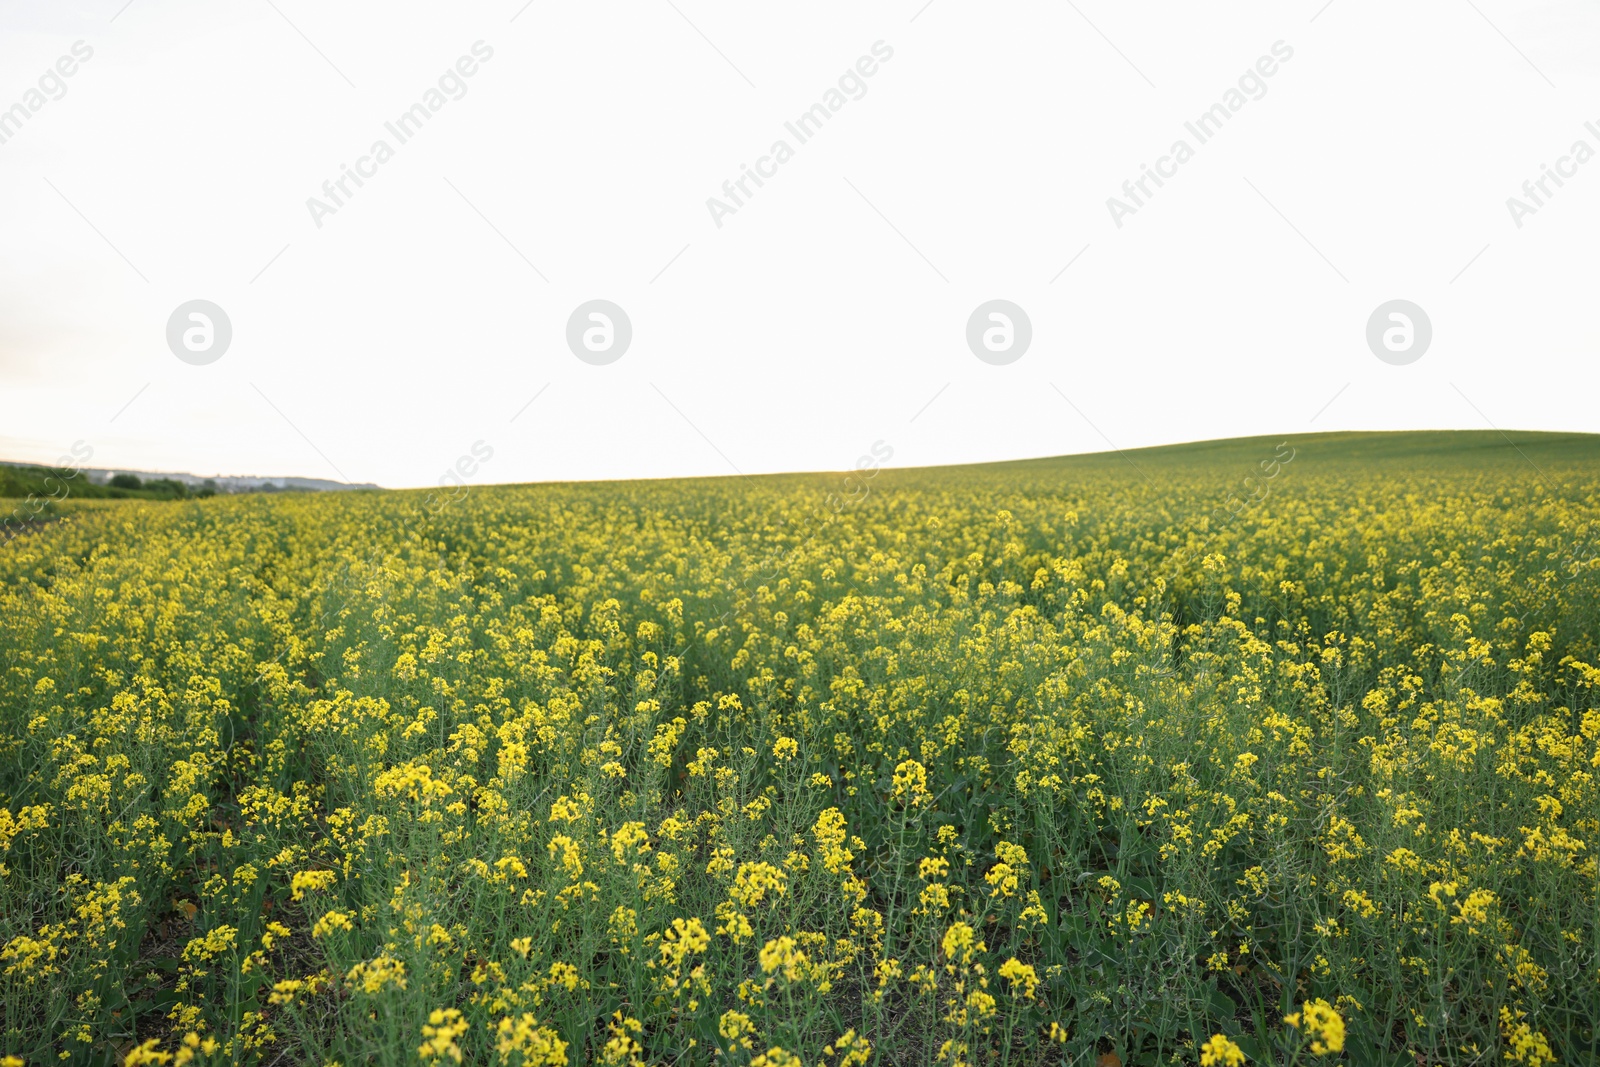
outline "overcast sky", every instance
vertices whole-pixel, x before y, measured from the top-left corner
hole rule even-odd
[[[401,486],[429,484],[478,442],[494,451],[478,482],[847,469],[880,441],[898,466],[986,461],[1250,434],[1409,427],[1598,430],[1595,236],[1600,213],[1600,152],[1600,8],[1574,0],[1306,0],[1230,4],[824,0],[782,5],[683,0],[314,3],[280,0],[0,0],[0,271],[0,458],[50,462],[84,441],[98,467],[316,476]],[[232,324],[229,348],[202,366],[174,355],[167,323],[190,300],[212,301]],[[567,341],[573,311],[599,298],[626,311],[632,342],[612,362],[578,358]],[[1405,366],[1378,358],[1367,337],[1376,309],[1408,300],[1431,322],[1431,345]],[[1032,325],[1030,346],[981,359],[968,344],[969,318],[991,299],[1020,307]],[[827,116],[803,142],[789,127],[816,104]],[[416,104],[426,116],[403,142],[389,127]],[[1397,346],[1425,329],[1380,315]],[[732,190],[747,164],[769,176]],[[1003,346],[1006,320],[978,324]]]

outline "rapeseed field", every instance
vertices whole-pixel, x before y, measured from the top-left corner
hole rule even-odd
[[[80,503],[0,549],[0,1063],[17,1064],[720,1064],[732,1067],[1042,1064],[1579,1064],[1600,1056],[1600,803],[1600,439],[1579,436],[1421,433],[1299,436],[965,468],[649,482]]]

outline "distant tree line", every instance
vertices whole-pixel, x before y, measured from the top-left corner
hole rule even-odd
[[[131,497],[157,499],[176,499],[205,498],[217,495],[218,488],[214,480],[208,478],[197,487],[170,478],[140,479],[137,475],[129,473],[119,473],[112,476],[104,487],[105,495],[111,498]]]
[[[0,545],[31,528],[53,521],[59,516],[58,503],[71,497],[86,499],[135,499],[172,501],[215,496],[220,490],[211,478],[195,487],[171,478],[142,479],[131,473],[117,473],[104,484],[94,484],[82,470],[71,467],[28,467],[0,464],[0,498],[15,498],[16,504],[8,509],[0,508]]]
[[[67,468],[0,465],[0,497],[37,497],[59,499],[69,496],[87,499],[133,499],[178,500],[215,496],[220,491],[214,480],[208,479],[196,487],[170,478],[143,479],[132,473],[116,473],[104,484],[93,484],[82,471]]]

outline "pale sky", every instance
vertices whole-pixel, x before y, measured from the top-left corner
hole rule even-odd
[[[1595,431],[1600,160],[1600,104],[1600,8],[1573,0],[1349,0],[1221,4],[911,0],[764,4],[677,0],[318,4],[284,0],[0,0],[0,110],[17,106],[0,149],[0,458],[49,463],[84,441],[96,467],[303,475],[403,486],[430,484],[477,444],[494,452],[473,480],[491,482],[849,469],[879,441],[897,466],[989,461],[1243,435],[1350,429],[1485,428]],[[991,299],[1018,305],[1031,320],[1031,346],[1004,366],[978,359],[968,343],[968,318]],[[204,366],[180,360],[168,345],[168,318],[193,299],[221,306],[232,326],[231,346]],[[1379,360],[1366,339],[1375,309],[1409,300],[1431,319],[1432,345],[1406,366]],[[566,340],[573,311],[598,298],[626,311],[632,342],[613,362],[579,360]],[[317,220],[306,204],[382,140],[391,154]],[[1171,175],[1118,220],[1106,203],[1157,163]],[[757,163],[770,175],[717,219],[706,203]],[[404,144],[387,127],[416,104],[438,107]],[[804,144],[787,126],[818,103],[829,116]],[[1204,144],[1186,127],[1219,103],[1228,117]],[[1514,220],[1508,197],[1539,208]]]

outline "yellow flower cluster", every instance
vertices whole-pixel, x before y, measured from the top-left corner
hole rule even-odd
[[[1304,1004],[1300,1012],[1293,1013],[1285,1016],[1283,1021],[1287,1026],[1304,1031],[1310,1040],[1310,1051],[1318,1056],[1341,1052],[1344,1046],[1345,1030],[1344,1022],[1338,1012],[1326,1001],[1319,998]]]
[[[1215,1034],[1201,1046],[1200,1067],[1242,1067],[1247,1058],[1240,1047],[1229,1038],[1221,1034]]]

